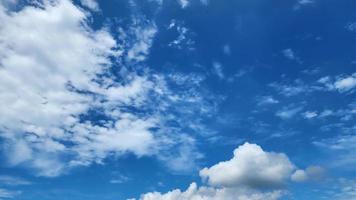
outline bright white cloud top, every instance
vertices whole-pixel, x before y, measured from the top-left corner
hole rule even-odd
[[[200,172],[200,177],[207,182],[209,186],[198,187],[196,183],[192,183],[186,191],[174,190],[163,194],[156,192],[148,193],[141,196],[140,200],[223,200],[275,200],[283,196],[284,184],[289,181],[296,168],[286,155],[282,153],[266,152],[259,146],[255,144],[245,143],[234,150],[234,155],[232,159],[218,163],[209,168],[203,168]],[[297,170],[296,173],[298,173],[304,170]]]

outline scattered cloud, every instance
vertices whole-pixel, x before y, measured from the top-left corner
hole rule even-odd
[[[169,43],[168,46],[181,50],[183,49],[186,50],[194,50],[194,45],[195,43],[193,39],[192,38],[194,34],[186,27],[185,27],[183,22],[178,22],[175,20],[171,20],[171,22],[168,27],[168,30],[170,30],[174,29],[178,34],[177,38]]]
[[[229,45],[227,44],[223,46],[223,53],[226,55],[231,55],[231,49]]]
[[[345,27],[348,31],[355,32],[356,30],[356,22],[349,22],[351,23],[347,23]]]
[[[163,194],[158,192],[154,192],[143,194],[140,198],[140,200],[193,200],[197,199],[212,200],[222,199],[227,200],[247,200],[245,199],[254,200],[275,200],[279,199],[282,195],[281,191],[264,192],[260,192],[243,189],[235,188],[221,188],[207,187],[201,186],[203,187],[198,187],[196,183],[192,183],[186,191],[182,191],[178,189],[174,190],[168,192]]]
[[[314,118],[318,116],[317,112],[313,111],[307,111],[303,113],[304,118],[309,119],[310,119]]]
[[[215,109],[215,104],[208,99],[202,97],[205,91],[198,89],[200,80],[181,76],[165,76],[148,70],[140,71],[132,69],[137,63],[145,61],[157,30],[154,22],[146,20],[141,17],[134,18],[132,26],[126,32],[119,28],[120,41],[116,41],[106,28],[91,30],[87,24],[88,14],[68,0],[50,3],[44,3],[40,6],[28,6],[17,11],[10,11],[0,6],[0,18],[2,22],[0,32],[0,103],[0,112],[8,115],[0,115],[0,125],[3,150],[9,164],[34,169],[36,175],[45,176],[57,176],[77,166],[87,166],[93,163],[103,163],[108,156],[118,156],[129,153],[139,156],[156,156],[177,171],[181,167],[187,170],[188,166],[194,168],[195,159],[185,159],[190,155],[199,155],[194,146],[194,137],[199,130],[194,127],[204,127],[199,116],[209,117]],[[189,127],[189,135],[179,133]],[[113,69],[119,72],[114,74],[107,72]],[[178,88],[173,92],[170,88]],[[162,150],[166,154],[159,154]]]
[[[80,0],[81,4],[86,7],[92,10],[93,11],[100,11],[99,5],[97,1],[95,0]]]
[[[338,136],[333,138],[325,139],[318,141],[314,141],[313,144],[323,149],[324,150],[328,151],[329,155],[334,162],[328,164],[332,167],[335,168],[340,168],[350,170],[355,170],[350,166],[354,166],[356,163],[356,159],[354,155],[356,154],[356,146],[354,145],[356,141],[356,136],[352,135],[346,135],[342,136]]]
[[[318,80],[318,83],[320,83],[324,85],[326,89],[331,90],[336,90],[342,93],[345,92],[352,92],[353,90],[356,86],[356,73],[354,73],[354,74],[346,76],[344,75],[336,76],[338,77],[334,78],[327,76],[323,77]]]
[[[284,108],[276,112],[276,116],[277,116],[283,119],[289,119],[293,117],[300,112],[303,108],[301,107],[284,107]]]
[[[187,7],[190,3],[190,1],[188,0],[177,0],[179,4],[183,9]]]
[[[277,104],[280,102],[273,97],[271,96],[264,96],[259,98],[258,99],[258,104],[259,106],[266,105]]]
[[[311,5],[316,3],[315,2],[314,0],[297,0],[297,3],[295,4],[293,8],[294,10],[298,10],[305,6]]]
[[[1,200],[4,199],[12,199],[16,197],[17,195],[21,194],[21,191],[14,191],[1,188],[0,189],[0,198]]]
[[[213,62],[213,73],[221,79],[224,79],[225,77],[224,73],[223,72],[223,68],[221,63],[217,62]]]
[[[31,182],[19,177],[10,176],[6,175],[0,175],[0,184],[3,185],[15,186],[22,185],[28,185],[32,184]]]

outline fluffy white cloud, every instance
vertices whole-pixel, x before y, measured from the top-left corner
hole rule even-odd
[[[0,77],[0,113],[7,113],[0,116],[0,124],[1,136],[4,140],[4,152],[10,165],[21,165],[36,169],[38,175],[49,176],[56,176],[78,165],[89,165],[94,162],[101,163],[107,156],[124,154],[130,152],[138,156],[157,155],[159,151],[177,148],[178,156],[185,157],[191,155],[177,147],[178,141],[186,148],[194,149],[194,142],[187,142],[174,131],[179,131],[180,125],[188,123],[180,121],[175,123],[178,127],[171,128],[164,125],[172,121],[177,121],[175,114],[170,114],[170,110],[177,109],[176,113],[186,117],[192,116],[189,110],[195,113],[209,113],[209,107],[192,86],[189,90],[170,92],[168,81],[178,85],[171,78],[145,72],[139,74],[128,66],[122,66],[120,61],[125,60],[135,63],[144,60],[148,54],[156,29],[154,23],[145,21],[136,22],[127,31],[121,30],[122,42],[120,47],[107,29],[92,30],[87,23],[89,14],[76,6],[70,0],[59,0],[57,1],[44,1],[36,6],[26,6],[16,12],[0,5]],[[173,160],[171,155],[165,155],[161,159],[169,162]],[[117,76],[108,72],[113,68],[120,70]],[[117,58],[119,63],[112,61],[111,57]],[[184,120],[194,124],[194,120]],[[135,37],[126,37],[126,33]],[[184,110],[178,105],[185,105]],[[188,162],[195,162],[191,158]]]
[[[215,186],[232,187],[244,186],[251,188],[281,187],[291,174],[294,169],[294,165],[291,163],[286,155],[281,153],[267,152],[263,151],[261,147],[255,144],[246,143],[234,150],[234,157],[230,160],[219,163],[209,168],[205,168],[200,171],[200,176],[208,181],[208,183]]]
[[[324,177],[325,171],[325,169],[319,166],[310,166],[305,169],[306,170],[299,169],[294,172],[291,177],[291,180],[297,182],[303,182],[308,180],[311,181],[316,181],[320,180]]]
[[[351,76],[340,78],[334,83],[335,88],[339,90],[340,91],[348,91],[354,88],[355,86],[356,88],[356,73]]]
[[[178,189],[170,191],[164,194],[157,192],[148,193],[141,196],[140,200],[275,200],[279,199],[282,195],[282,191],[261,192],[236,188],[224,188],[202,187],[197,187],[196,183],[192,183],[186,191],[182,191]]]
[[[286,181],[290,179],[292,175],[300,173],[300,170],[292,174],[295,168],[286,155],[282,153],[265,152],[259,145],[246,143],[234,150],[234,157],[230,160],[219,163],[209,168],[205,168],[200,171],[200,175],[203,180],[207,180],[208,186],[204,186],[198,187],[196,183],[192,183],[187,190],[183,191],[178,189],[170,191],[166,193],[152,192],[141,195],[140,200],[276,200],[283,196],[285,191],[282,188]]]

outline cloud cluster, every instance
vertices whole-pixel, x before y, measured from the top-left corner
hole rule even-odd
[[[204,186],[198,187],[196,183],[192,183],[186,191],[182,191],[178,189],[165,193],[153,192],[141,195],[140,200],[218,200],[222,199],[227,200],[276,200],[283,196],[284,192],[284,186],[292,176],[296,179],[295,173],[299,173],[298,171],[293,174],[296,168],[286,155],[282,153],[266,152],[259,146],[255,144],[245,143],[234,150],[234,154],[233,158],[227,161],[221,162],[209,168],[205,168],[200,171],[201,178],[207,182],[208,186]],[[308,173],[314,169],[307,169]]]
[[[4,6],[0,6],[0,77],[0,112],[6,114],[0,116],[0,135],[3,139],[3,152],[8,159],[8,164],[15,166],[24,166],[35,169],[37,175],[48,176],[56,176],[67,171],[72,167],[89,165],[93,163],[102,163],[106,157],[132,153],[137,156],[156,155],[179,171],[182,165],[174,164],[192,154],[195,143],[193,138],[184,133],[177,134],[183,126],[191,126],[195,121],[186,119],[203,113],[207,115],[211,110],[209,105],[195,88],[197,83],[178,82],[169,76],[152,73],[148,70],[140,71],[134,69],[137,63],[145,60],[157,30],[153,22],[135,18],[133,24],[127,31],[118,32],[134,35],[134,37],[119,36],[123,41],[117,42],[106,27],[96,30],[91,29],[88,24],[89,14],[68,0],[50,1],[45,0],[33,6],[26,6],[15,12]],[[181,90],[170,91],[172,85],[180,85]],[[177,115],[185,116],[178,122]],[[177,152],[173,157],[170,150]],[[163,149],[166,154],[159,154]],[[172,124],[177,124],[173,127],[166,124]],[[191,132],[195,134],[194,127]],[[193,159],[187,160],[194,163]]]

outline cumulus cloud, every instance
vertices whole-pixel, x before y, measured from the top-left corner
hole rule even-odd
[[[255,144],[246,143],[234,150],[234,157],[230,160],[219,163],[209,168],[205,168],[200,171],[200,176],[204,179],[206,179],[210,185],[228,187],[234,187],[243,186],[253,188],[279,187],[283,186],[285,180],[289,178],[294,168],[294,166],[285,154],[269,152],[263,151],[261,147]]]
[[[245,143],[234,150],[234,157],[227,161],[221,162],[209,168],[205,168],[200,171],[200,176],[209,186],[198,186],[193,182],[186,191],[182,191],[178,189],[170,191],[166,193],[152,192],[141,195],[140,200],[199,200],[197,199],[214,200],[220,199],[229,200],[276,200],[281,198],[285,192],[283,189],[284,184],[290,179],[295,167],[291,162],[286,155],[282,153],[266,152],[259,146],[255,144]]]
[[[263,192],[259,192],[234,188],[224,188],[202,187],[198,187],[196,183],[192,183],[186,191],[182,191],[178,189],[170,191],[164,194],[157,192],[148,193],[141,196],[140,200],[204,200],[246,200],[275,200],[279,199],[282,195],[282,191]]]

